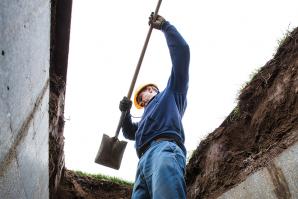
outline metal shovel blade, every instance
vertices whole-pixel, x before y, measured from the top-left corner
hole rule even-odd
[[[122,159],[127,143],[126,141],[119,141],[117,137],[112,137],[111,139],[108,135],[104,134],[103,135],[100,147],[96,156],[95,161],[96,163],[118,170],[120,167]]]

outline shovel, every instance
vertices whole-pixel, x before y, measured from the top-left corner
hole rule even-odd
[[[104,134],[103,135],[100,147],[96,156],[95,161],[97,163],[118,170],[120,167],[122,159],[127,143],[126,141],[119,141],[118,136],[124,119],[127,113],[128,112],[122,112],[120,118],[116,131],[115,136],[113,137],[109,137],[108,135]],[[140,68],[143,60],[148,43],[152,32],[153,28],[154,27],[150,26],[140,57],[136,67],[134,75],[126,98],[130,99],[135,85]],[[154,20],[157,16],[157,14],[161,4],[162,0],[159,0],[156,9],[154,13]]]

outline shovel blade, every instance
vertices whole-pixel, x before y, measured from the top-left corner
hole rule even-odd
[[[126,141],[119,141],[117,137],[112,137],[111,139],[108,135],[104,134],[103,135],[101,143],[101,144],[95,159],[95,162],[102,165],[118,170],[120,167],[122,159],[127,143]]]

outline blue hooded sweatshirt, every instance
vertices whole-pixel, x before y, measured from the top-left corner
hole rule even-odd
[[[137,152],[156,137],[162,134],[168,137],[175,139],[186,155],[186,150],[184,146],[185,137],[182,123],[182,119],[187,105],[186,94],[187,96],[189,77],[189,61],[190,57],[189,46],[174,26],[166,21],[163,25],[161,30],[162,30],[165,36],[169,50],[172,63],[172,70],[166,88],[155,96],[145,108],[144,112],[140,121],[136,123],[132,122],[130,114],[127,114],[123,122],[122,129],[125,138],[132,140],[135,140],[135,147]]]

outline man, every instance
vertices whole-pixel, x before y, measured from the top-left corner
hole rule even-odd
[[[161,93],[155,84],[147,84],[143,86],[135,92],[134,101],[135,106],[139,109],[144,108],[144,112],[140,121],[137,123],[132,122],[130,112],[132,102],[126,96],[121,101],[119,107],[121,111],[126,111],[127,113],[122,126],[123,135],[128,139],[135,140],[135,146],[139,160],[135,182],[132,195],[132,199],[143,199],[147,198],[160,199],[182,199],[186,198],[186,188],[184,176],[186,163],[186,150],[184,144],[185,139],[184,132],[181,120],[184,114],[186,107],[186,98],[188,87],[189,77],[188,73],[189,69],[189,49],[188,45],[173,25],[160,16],[153,20],[153,12],[149,19],[149,23],[154,28],[162,31],[165,36],[169,50],[172,62],[172,71],[166,87]]]

